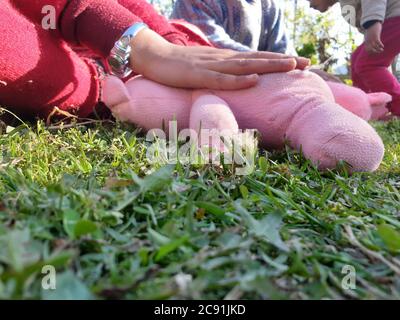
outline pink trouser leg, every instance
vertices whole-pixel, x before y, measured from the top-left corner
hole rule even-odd
[[[357,87],[366,92],[368,92],[369,91],[364,84],[359,74],[356,72],[355,67],[356,66],[361,52],[363,48],[363,46],[359,46],[353,53],[351,57],[351,75],[353,83],[353,86]]]
[[[383,24],[382,41],[385,46],[384,52],[380,54],[368,54],[365,48],[364,44],[359,47],[356,53],[353,57],[353,64],[352,68],[353,72],[353,79],[354,83],[366,92],[385,92],[393,96],[393,102],[388,107],[393,113],[400,116],[400,84],[394,76],[388,69],[394,59],[400,52],[400,17],[389,19]]]

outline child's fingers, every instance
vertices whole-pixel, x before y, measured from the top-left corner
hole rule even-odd
[[[249,75],[234,75],[226,74],[209,70],[204,70],[195,73],[195,79],[192,79],[192,83],[194,83],[196,88],[205,88],[217,90],[235,90],[248,88],[253,86],[257,84],[259,78],[257,74]]]
[[[384,51],[384,47],[382,43],[380,41],[376,41],[373,46],[375,54],[376,53],[380,53]]]
[[[383,52],[384,50],[384,45],[379,41],[375,41],[373,42],[367,43],[365,49],[366,47],[366,51],[370,54],[378,54]]]
[[[367,52],[367,53],[372,54],[373,54],[375,50],[372,43],[366,43],[365,48]]]
[[[265,60],[257,59],[235,59],[224,61],[216,61],[206,62],[201,65],[210,70],[222,73],[234,75],[245,75],[259,73],[285,72],[293,70],[296,66],[296,61],[292,58],[288,59],[263,59]]]
[[[160,79],[165,81],[156,80],[166,83],[170,86],[179,88],[198,89],[225,90],[234,90],[245,89],[254,86],[258,83],[259,77],[257,74],[245,75],[233,75],[200,68],[195,68],[189,72],[181,73],[176,73],[171,77]],[[151,80],[153,80],[151,76],[146,76]]]
[[[289,55],[278,53],[270,52],[259,51],[255,52],[245,52],[237,53],[231,58],[240,59],[275,59],[279,60],[288,59],[295,59],[296,61],[296,68],[301,69],[303,69],[310,65],[310,59],[302,57],[296,57]]]
[[[297,64],[296,68],[302,70],[303,70],[311,65],[311,63],[310,59],[301,57],[294,57],[296,60]]]

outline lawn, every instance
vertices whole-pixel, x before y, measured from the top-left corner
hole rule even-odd
[[[288,150],[274,153],[262,151],[257,155],[255,172],[247,176],[234,176],[231,167],[168,165],[150,165],[146,159],[146,141],[133,127],[108,122],[64,128],[45,127],[43,123],[11,128],[0,136],[0,298],[7,298],[162,299],[400,299],[400,120],[383,124],[375,124],[386,145],[385,159],[377,173],[347,175],[345,170],[320,173],[299,155]],[[46,290],[46,268],[47,264],[56,268],[56,290]]]

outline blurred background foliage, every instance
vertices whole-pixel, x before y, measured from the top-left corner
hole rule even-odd
[[[321,64],[324,70],[339,75],[344,79],[349,79],[349,67],[351,54],[358,45],[362,42],[363,36],[354,28],[347,24],[341,15],[340,6],[337,5],[324,15],[310,8],[307,0],[276,0],[281,3],[285,13],[288,34],[292,42],[292,46],[298,55],[304,56],[310,58],[313,64],[319,65]],[[174,4],[174,0],[147,0],[154,5],[159,12],[168,17],[171,13]],[[400,78],[400,59],[397,69],[397,77]]]

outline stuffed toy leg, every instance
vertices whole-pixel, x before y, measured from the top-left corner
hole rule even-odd
[[[327,83],[333,93],[336,103],[367,121],[372,120],[383,120],[387,119],[389,112],[386,106],[392,101],[392,97],[388,94],[383,92],[371,93],[366,93],[362,90],[358,88],[345,85],[344,84],[327,81]]]
[[[193,90],[170,88],[139,77],[130,80],[125,84],[115,77],[109,77],[104,84],[104,101],[110,108],[117,119],[134,123],[144,129],[163,128],[164,123],[175,119],[178,123],[178,129],[195,128],[207,120],[207,127],[215,127],[219,130],[236,130],[236,121],[239,129],[255,129],[260,132],[262,145],[267,148],[282,148],[286,143],[302,153],[321,169],[334,168],[339,160],[347,162],[351,171],[375,171],[383,159],[384,147],[382,141],[373,128],[364,120],[337,104],[331,89],[320,77],[310,72],[296,71],[285,73],[268,74],[260,77],[259,84],[252,88],[237,91]],[[213,105],[217,107],[214,116]]]

